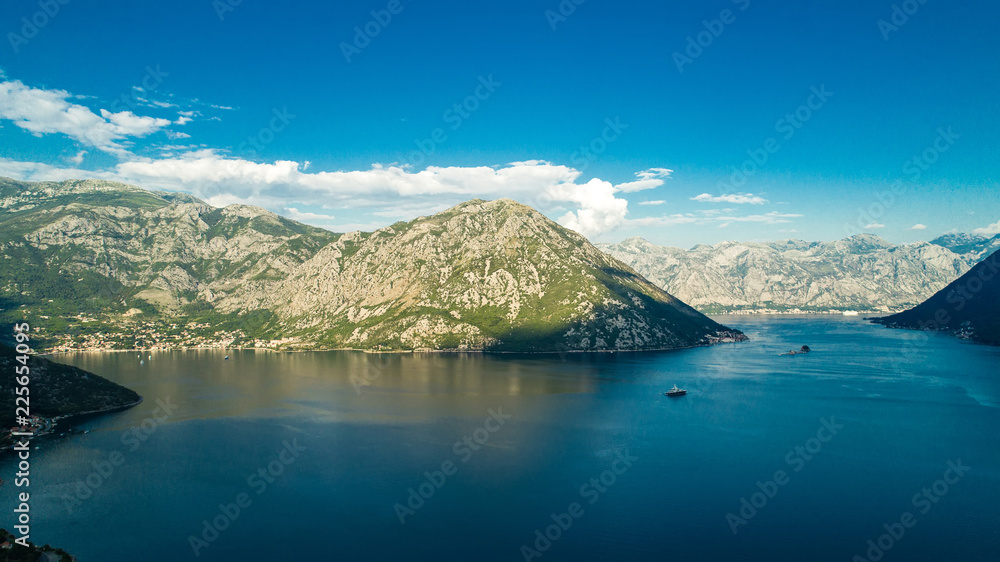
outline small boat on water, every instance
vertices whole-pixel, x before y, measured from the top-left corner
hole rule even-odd
[[[857,311],[849,310],[847,311],[843,311],[842,314],[844,316],[858,316],[859,312]]]
[[[687,390],[678,388],[676,384],[669,390],[663,394],[669,397],[673,397],[686,395]]]

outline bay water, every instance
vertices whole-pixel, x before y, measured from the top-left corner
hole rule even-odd
[[[821,561],[881,560],[893,561],[995,560],[1000,548],[1000,350],[943,335],[885,329],[858,318],[826,316],[730,316],[715,319],[747,332],[750,342],[668,352],[543,355],[493,354],[368,354],[357,352],[186,351],[137,353],[68,354],[55,356],[138,391],[146,399],[138,407],[81,421],[75,434],[37,439],[31,466],[32,542],[63,547],[83,561],[273,560],[650,561],[674,560]],[[2,525],[13,523],[15,458],[0,458]],[[661,395],[675,383],[690,392],[676,399]],[[801,355],[779,355],[806,344],[814,351]]]

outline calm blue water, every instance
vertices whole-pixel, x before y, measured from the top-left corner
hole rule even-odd
[[[32,457],[33,541],[67,548],[85,562],[112,560],[177,561],[196,558],[188,537],[202,535],[205,521],[217,518],[225,529],[199,550],[198,560],[524,560],[521,545],[534,546],[537,536],[576,501],[578,514],[536,560],[767,560],[850,561],[909,511],[917,522],[883,554],[886,561],[994,560],[1000,549],[1000,372],[1000,350],[947,337],[884,329],[855,318],[729,317],[720,320],[742,329],[753,339],[748,343],[664,353],[549,356],[413,355],[383,357],[347,352],[287,354],[228,352],[157,353],[142,367],[134,354],[91,354],[60,357],[137,390],[147,400],[132,410],[85,421],[89,434],[45,439]],[[432,476],[441,486],[401,523],[394,508],[444,464],[454,474]],[[912,497],[942,478],[951,460],[971,468],[945,490],[940,484],[915,506]],[[177,410],[157,425],[147,420],[145,442],[128,431],[156,413],[157,401],[169,398]],[[767,501],[733,534],[726,514],[739,514],[742,498]],[[218,505],[234,503],[241,492],[251,501],[234,520],[223,516]],[[105,477],[95,473],[94,464],[118,453],[122,462]],[[658,394],[676,382],[691,393],[673,400]],[[815,350],[807,356],[779,357],[779,353],[806,343]],[[15,465],[10,457],[0,460],[0,475],[10,483]],[[92,495],[69,508],[65,497],[84,493],[89,474]],[[0,487],[0,505],[12,507],[14,487]],[[280,461],[279,453],[293,440],[305,449]],[[487,421],[489,409],[511,415],[502,425]],[[350,379],[367,373],[372,382],[357,392]],[[823,418],[842,427],[833,435],[821,431]],[[788,475],[784,485],[767,485],[778,470]],[[760,481],[774,494],[753,497]],[[468,435],[478,450],[455,444]],[[262,468],[270,481],[247,479]],[[9,529],[11,514],[5,507],[0,522]],[[618,453],[631,457],[630,466],[615,461]]]

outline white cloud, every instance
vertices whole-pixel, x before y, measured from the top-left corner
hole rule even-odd
[[[627,223],[632,226],[669,226],[683,224],[705,223],[705,219],[702,219],[689,214],[674,214],[658,217],[646,217],[635,219],[628,219]]]
[[[665,178],[670,176],[673,172],[673,170],[664,168],[650,168],[644,171],[638,172],[635,175],[640,179]]]
[[[157,150],[164,151],[176,151],[181,150],[188,151],[196,149],[198,147],[195,145],[187,145],[171,144],[163,145],[157,146]]]
[[[296,208],[286,206],[284,215],[289,218],[301,222],[310,222],[314,223],[318,222],[323,223],[329,223],[335,220],[335,216],[303,211]]]
[[[389,218],[395,220],[411,220],[419,216],[429,216],[445,210],[451,206],[451,203],[446,203],[438,201],[408,200],[403,199],[388,207],[383,207],[379,210],[370,212],[371,215],[384,218]]]
[[[713,196],[708,193],[703,193],[691,198],[691,200],[701,202],[723,203],[742,204],[753,204],[757,205],[767,203],[767,200],[759,196],[749,193],[725,194],[718,196]]]
[[[624,183],[614,186],[617,191],[628,193],[657,188],[663,185],[665,178],[668,178],[673,171],[665,168],[651,168],[635,174],[638,180]]]
[[[663,226],[684,224],[723,225],[742,223],[785,224],[803,215],[776,211],[760,214],[740,215],[728,209],[633,219],[627,218],[627,201],[616,196],[619,191],[609,182],[595,178],[584,184],[577,183],[582,173],[575,169],[542,161],[517,162],[495,167],[430,167],[421,171],[413,171],[394,165],[375,165],[368,170],[307,173],[304,164],[291,161],[260,163],[227,157],[211,149],[202,149],[156,160],[146,159],[118,163],[115,173],[91,173],[0,159],[0,172],[24,179],[63,179],[79,177],[102,177],[139,185],[148,188],[190,192],[217,207],[237,203],[261,206],[304,222],[328,226],[333,217],[299,210],[305,208],[376,209],[371,215],[394,219],[431,214],[472,197],[489,199],[508,197],[550,213],[563,209],[558,222],[587,236],[594,236],[622,226]],[[391,209],[386,209],[386,200],[394,201]],[[352,225],[337,225],[339,229]]]
[[[17,80],[0,81],[0,119],[10,120],[17,126],[37,136],[48,134],[63,134],[86,146],[123,157],[129,154],[121,142],[130,137],[143,137],[170,124],[168,120],[139,116],[129,111],[114,113],[102,109],[99,116],[88,108],[68,101],[74,96],[65,90],[47,90],[30,87]]]
[[[88,152],[85,150],[81,150],[74,156],[67,159],[73,164],[77,165],[81,164],[85,156]]]
[[[886,227],[884,226],[886,225],[875,222],[874,222],[864,226],[864,229],[880,229]]]
[[[172,123],[167,119],[139,116],[127,110],[122,112],[114,113],[101,108],[100,112],[102,117],[114,125],[116,132],[123,136],[128,136],[143,137],[162,128]]]
[[[769,224],[777,224],[790,223],[792,218],[800,218],[804,215],[792,213],[782,213],[775,211],[764,214],[758,214],[742,216],[738,216],[716,217],[715,220],[725,220],[739,222],[757,222]]]
[[[580,208],[576,211],[567,212],[557,222],[588,237],[615,229],[624,222],[627,211],[627,200],[614,198],[615,190],[611,183],[594,178],[583,186],[573,183],[562,183],[548,188],[552,198],[559,201],[567,201],[578,204]]]
[[[1000,234],[1000,221],[997,222],[982,228],[973,229],[972,234],[980,236],[989,237],[995,236]]]
[[[401,218],[412,218],[416,213],[429,214],[473,197],[489,199],[508,197],[550,213],[562,207],[565,211],[557,221],[587,236],[593,236],[616,228],[625,222],[628,202],[616,196],[618,190],[609,182],[595,178],[584,184],[576,183],[582,173],[576,169],[543,161],[516,162],[496,167],[430,167],[421,171],[412,171],[396,165],[375,165],[369,170],[307,173],[303,164],[291,161],[260,163],[227,157],[210,148],[157,159],[142,158],[118,163],[114,172],[96,173],[0,159],[0,172],[27,180],[103,177],[154,189],[189,192],[216,206],[238,203],[257,205],[279,213],[291,207],[374,209]],[[393,209],[385,209],[387,200],[393,201]]]
[[[0,157],[0,175],[27,181],[61,181],[69,179],[105,179],[115,181],[121,181],[120,177],[112,172],[96,172],[74,168],[64,168],[42,163],[18,161]]]
[[[775,211],[764,214],[740,215],[731,215],[679,214],[657,217],[648,217],[636,219],[628,219],[627,224],[634,226],[669,226],[681,224],[692,224],[705,225],[716,224],[722,227],[728,226],[732,223],[746,223],[785,224],[793,221],[790,219],[800,218],[804,215],[792,213],[781,213]]]
[[[145,100],[148,105],[153,107],[162,108],[170,108],[179,107],[179,105],[167,102],[160,101],[156,100]]]
[[[191,138],[191,135],[183,132],[167,131],[166,130],[166,134],[169,139],[174,140]]]
[[[184,125],[192,121],[194,117],[201,115],[200,112],[194,111],[178,111],[178,119],[173,123],[179,125]]]
[[[924,230],[927,228],[926,225],[918,223],[910,227],[908,230]]]
[[[644,206],[655,206],[662,205],[666,203],[666,201],[662,200],[656,200],[652,201],[646,201],[640,202],[637,204]]]

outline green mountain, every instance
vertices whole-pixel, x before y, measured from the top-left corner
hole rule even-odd
[[[141,397],[133,391],[80,368],[53,362],[43,357],[29,355],[26,364],[29,371],[29,398],[30,414],[45,418],[52,418],[115,410],[134,405],[141,401]],[[0,367],[5,375],[0,378],[0,395],[5,404],[14,405],[16,396],[15,368],[24,366],[14,348],[0,343]],[[0,410],[0,428],[12,428],[15,424],[16,409],[6,406]]]
[[[1000,251],[996,251],[959,278],[919,305],[909,310],[873,321],[890,327],[929,330],[944,330],[959,336],[994,345],[1000,345],[1000,269]]]
[[[429,217],[422,217],[368,233],[336,234],[291,221],[259,208],[237,205],[217,209],[189,195],[146,191],[136,187],[93,180],[56,183],[28,183],[0,179],[0,254],[11,266],[0,273],[0,315],[6,322],[27,319],[43,330],[44,344],[56,348],[171,348],[204,345],[278,348],[441,349],[524,351],[668,349],[744,339],[740,332],[723,327],[661,290],[628,267],[531,208],[509,200],[471,201]]]

